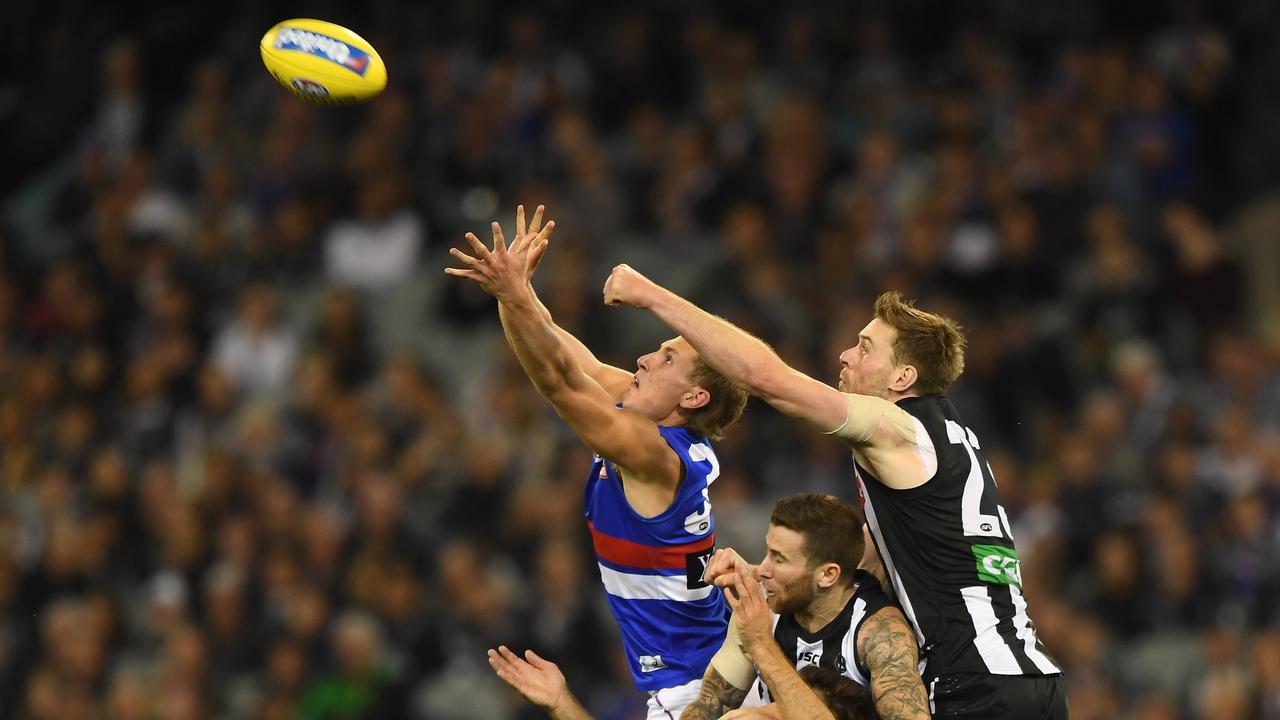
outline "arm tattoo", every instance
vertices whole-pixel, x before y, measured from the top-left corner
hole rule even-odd
[[[860,657],[871,673],[870,688],[876,711],[883,720],[926,720],[930,718],[928,697],[918,671],[918,650],[914,634],[900,611],[888,606],[865,620],[858,632],[857,649]]]
[[[724,678],[714,668],[709,667],[703,679],[700,693],[693,703],[686,708],[681,716],[681,720],[716,720],[726,713],[738,708],[748,694],[748,690],[736,688]]]

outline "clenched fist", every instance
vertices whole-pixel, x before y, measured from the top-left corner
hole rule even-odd
[[[625,304],[644,309],[649,307],[660,287],[626,264],[619,264],[613,269],[604,286],[603,293],[605,304],[612,306]]]

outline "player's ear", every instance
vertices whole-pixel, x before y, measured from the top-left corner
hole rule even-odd
[[[680,403],[680,407],[689,410],[694,410],[706,406],[710,401],[710,395],[708,391],[700,387],[695,386],[686,392],[683,396]]]
[[[889,389],[901,393],[907,392],[915,383],[918,379],[918,371],[913,365],[907,364],[896,368],[891,375]]]
[[[824,588],[834,587],[840,580],[842,573],[839,565],[833,562],[829,562],[821,565],[817,570],[818,574],[817,579],[819,587]]]

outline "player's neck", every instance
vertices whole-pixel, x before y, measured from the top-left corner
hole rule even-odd
[[[813,633],[819,631],[839,615],[856,591],[856,585],[843,585],[838,588],[816,596],[805,610],[796,612],[795,617],[796,622],[808,632]]]
[[[885,395],[885,399],[889,402],[895,404],[899,402],[900,400],[913,397],[917,397],[919,395],[913,390],[909,390],[909,391],[901,393],[900,392],[890,391]]]

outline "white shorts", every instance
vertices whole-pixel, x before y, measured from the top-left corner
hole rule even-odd
[[[678,720],[683,712],[697,697],[700,692],[702,684],[702,678],[698,678],[685,684],[649,692],[650,697],[647,703],[647,720]]]

